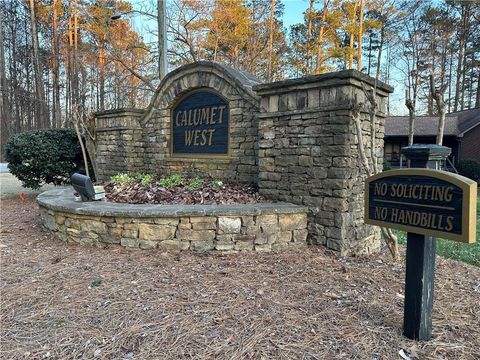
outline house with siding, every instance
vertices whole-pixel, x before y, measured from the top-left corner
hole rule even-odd
[[[480,108],[472,109],[446,114],[443,145],[452,148],[452,153],[449,159],[452,164],[456,164],[461,160],[471,159],[480,162]],[[400,166],[400,149],[408,144],[409,116],[392,116],[386,118],[385,123],[384,154],[385,159],[393,166]],[[436,141],[436,135],[438,127],[438,116],[417,116],[415,121],[414,130],[414,144],[434,144]]]

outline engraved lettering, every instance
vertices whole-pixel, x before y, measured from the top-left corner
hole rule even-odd
[[[193,134],[193,130],[187,130],[189,131],[185,131],[185,145],[190,146],[192,144]]]
[[[176,117],[175,122],[177,127],[181,126],[180,125],[179,119],[181,114],[182,114],[182,111],[178,111]]]
[[[211,107],[210,114],[210,125],[214,125],[215,123],[215,119],[214,119],[217,108],[218,107]]]
[[[447,231],[451,231],[453,228],[453,223],[454,217],[452,216],[448,216],[446,219],[446,223],[445,230]]]
[[[208,146],[211,146],[212,142],[212,136],[215,131],[215,129],[210,129],[208,131],[209,133],[209,137]]]
[[[223,112],[226,107],[227,106],[220,106],[218,107],[219,113],[218,120],[218,124],[222,124],[223,118]]]

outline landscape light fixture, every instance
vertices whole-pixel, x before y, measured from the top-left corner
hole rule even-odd
[[[78,173],[74,173],[71,177],[71,182],[73,187],[77,194],[79,194],[81,198],[81,201],[100,200],[105,198],[105,191],[102,186],[93,186],[93,184],[90,177]]]

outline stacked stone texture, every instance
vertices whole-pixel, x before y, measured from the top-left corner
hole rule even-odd
[[[251,89],[254,79],[250,78],[246,79],[244,74],[219,64],[206,62],[199,62],[182,67],[168,74],[162,83],[152,117],[144,122],[140,122],[141,114],[137,111],[136,116],[132,116],[132,111],[105,112],[97,114],[97,127],[101,132],[98,138],[99,151],[96,159],[102,170],[99,177],[101,181],[116,173],[137,168],[144,172],[163,174],[183,172],[199,172],[220,179],[234,180],[244,182],[256,182],[258,173],[257,160],[258,109],[259,99]],[[174,106],[183,96],[196,89],[210,89],[227,100],[230,110],[229,115],[230,155],[221,157],[176,157],[170,153],[171,135],[171,113]],[[125,126],[121,126],[122,122],[129,123]]]
[[[98,171],[98,180],[105,180],[118,173],[139,172],[143,171],[144,163],[143,155],[144,151],[143,136],[143,132],[140,126],[140,119],[144,112],[137,109],[119,109],[101,112],[96,114],[97,159]]]
[[[370,158],[371,148],[370,137],[371,125],[365,91],[374,87],[374,80],[356,71],[350,70],[267,84],[251,87],[252,81],[240,81],[245,75],[218,64],[201,62],[182,67],[170,73],[162,82],[154,113],[149,121],[141,122],[142,113],[138,111],[108,112],[97,115],[98,147],[97,160],[100,171],[99,178],[103,181],[115,173],[137,171],[153,173],[167,173],[187,171],[200,172],[221,179],[258,182],[261,193],[270,199],[304,205],[310,208],[308,222],[309,241],[314,244],[323,244],[344,254],[359,254],[374,252],[380,246],[378,230],[364,223],[364,180],[366,175],[359,157],[358,140],[353,116],[354,102],[364,104],[360,115],[366,153]],[[171,108],[193,89],[212,89],[228,101],[230,109],[230,156],[223,158],[174,158],[170,152]],[[377,110],[375,126],[376,147],[374,151],[382,168],[385,108],[388,95],[394,89],[383,83],[377,82]],[[173,241],[190,241],[187,237],[194,229],[190,218],[188,228],[182,229],[180,220]],[[217,231],[213,240],[208,228],[205,241],[221,246],[224,239],[231,245],[231,237]],[[263,227],[254,217],[253,224],[257,229]],[[140,237],[131,244],[141,244]],[[219,225],[221,220],[215,217],[214,222]],[[247,228],[242,217],[241,226]],[[252,246],[263,245],[255,242]],[[267,238],[268,230],[263,232]]]
[[[187,250],[204,252],[209,250],[228,251],[252,250],[265,252],[282,250],[289,246],[305,243],[307,236],[307,209],[298,207],[283,214],[265,212],[258,215],[237,215],[227,216],[215,215],[195,216],[141,217],[86,215],[56,210],[40,205],[42,222],[45,227],[54,233],[56,237],[66,242],[100,246],[115,244],[131,249],[153,249],[157,248],[176,251]],[[215,206],[211,206],[212,211],[215,212]]]
[[[368,105],[363,88],[367,89],[373,86],[373,80],[355,71],[344,71],[334,73],[262,85],[253,88],[261,97],[259,120],[259,151],[258,155],[260,192],[270,199],[309,206],[309,242],[316,244],[323,244],[344,254],[370,253],[378,249],[380,244],[378,231],[363,222],[364,208],[364,180],[366,175],[359,157],[358,140],[352,110],[355,101]],[[377,96],[378,107],[376,119],[376,156],[382,160],[386,96],[393,90],[383,83],[377,83]],[[370,153],[370,122],[368,113],[362,111],[361,116],[366,153]]]

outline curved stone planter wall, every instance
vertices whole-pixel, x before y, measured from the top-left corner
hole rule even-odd
[[[101,202],[74,202],[72,189],[50,189],[37,197],[40,208],[42,223],[48,229],[54,232],[57,237],[66,242],[104,246],[108,244],[118,244],[127,248],[148,249],[159,248],[167,250],[188,250],[197,251],[218,250],[222,251],[235,250],[276,251],[298,243],[305,243],[307,236],[307,208],[287,203],[269,203],[249,205],[137,205]]]

